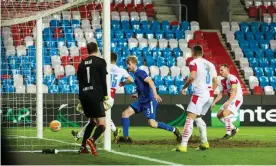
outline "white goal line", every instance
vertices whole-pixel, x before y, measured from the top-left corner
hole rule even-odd
[[[109,151],[106,152],[108,152],[124,156],[141,159],[143,160],[150,161],[162,164],[169,165],[183,165],[181,164],[175,163],[162,160],[158,159],[151,158],[143,156],[127,153],[120,152],[113,150]],[[77,143],[71,143],[69,142],[52,139],[46,138],[42,138],[42,140],[51,141],[52,141],[69,145],[79,146],[79,144]],[[41,150],[23,150],[21,151],[9,151],[9,152],[26,153],[40,153],[43,151]],[[5,138],[10,138],[12,139],[17,138],[34,139],[34,138],[39,139],[36,137],[32,137],[22,136],[12,135],[8,137]],[[58,150],[58,152],[76,152],[79,150],[68,149],[64,149],[62,150]],[[105,150],[102,148],[96,148],[99,150]]]

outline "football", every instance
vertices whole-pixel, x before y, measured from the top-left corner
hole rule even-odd
[[[53,120],[50,124],[49,126],[52,131],[55,132],[59,131],[61,128],[61,123],[59,121],[55,120]]]

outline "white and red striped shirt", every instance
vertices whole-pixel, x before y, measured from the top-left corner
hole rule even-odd
[[[238,98],[243,98],[243,93],[240,82],[237,77],[231,74],[229,74],[227,78],[220,79],[222,80],[220,81],[219,82],[219,90],[223,92],[223,91],[227,91],[227,92],[230,97],[230,93],[231,95],[233,88],[232,90],[232,85],[236,85],[237,89],[237,93],[235,98],[240,99]]]
[[[122,78],[125,78],[129,76],[129,73],[124,69],[117,66],[118,65],[111,64],[111,73],[110,71],[111,79],[111,96],[114,100],[115,92],[116,94],[116,89],[118,88]]]

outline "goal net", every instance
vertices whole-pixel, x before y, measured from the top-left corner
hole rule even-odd
[[[102,15],[103,1],[95,0],[72,0],[68,2],[62,1],[46,0],[42,2],[32,1],[1,1],[1,89],[1,122],[4,138],[9,143],[5,145],[12,151],[39,152],[43,149],[56,149],[60,151],[72,151],[78,150],[81,140],[77,143],[71,134],[71,130],[78,130],[87,123],[87,118],[75,110],[78,103],[78,86],[76,74],[78,66],[82,59],[87,57],[86,43],[93,41],[97,43],[103,55]],[[54,120],[58,120],[61,124],[61,130],[57,132],[50,131],[49,124]],[[100,144],[102,140],[97,141]]]

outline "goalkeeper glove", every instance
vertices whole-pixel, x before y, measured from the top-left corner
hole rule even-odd
[[[104,97],[104,103],[103,101],[104,108],[106,111],[110,109],[111,108],[111,104],[110,104],[108,99],[110,98],[107,96]]]
[[[79,102],[76,108],[76,111],[82,114],[83,114],[83,109],[81,104],[80,101]]]

